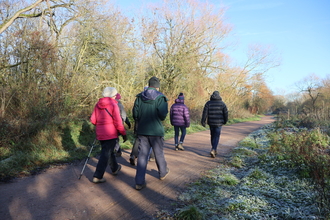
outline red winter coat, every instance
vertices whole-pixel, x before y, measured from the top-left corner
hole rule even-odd
[[[96,125],[96,138],[99,140],[105,140],[114,139],[118,138],[118,134],[125,135],[126,135],[126,131],[123,124],[119,109],[118,104],[116,100],[109,97],[103,97],[105,98],[100,98],[98,102],[95,106],[92,114],[90,120],[92,124]],[[105,109],[107,109],[111,115],[111,117],[108,113]]]

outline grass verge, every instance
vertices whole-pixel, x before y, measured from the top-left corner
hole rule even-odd
[[[330,219],[330,209],[328,203],[325,202],[317,191],[317,187],[312,179],[301,176],[299,171],[299,167],[290,166],[291,161],[283,159],[278,160],[278,158],[269,152],[271,142],[268,135],[274,129],[271,125],[257,131],[252,133],[242,141],[239,144],[232,152],[231,157],[223,164],[219,164],[217,168],[204,173],[200,179],[188,185],[185,191],[179,195],[176,202],[171,204],[174,206],[169,210],[160,210],[157,214],[156,218],[161,220],[165,219],[169,220],[184,219],[199,219],[201,215],[205,219],[235,220],[242,219]]]

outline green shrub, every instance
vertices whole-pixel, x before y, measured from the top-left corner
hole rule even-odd
[[[204,219],[203,213],[196,207],[194,206],[188,206],[184,208],[178,213],[177,219],[182,220],[200,220]]]
[[[244,163],[242,159],[238,156],[234,156],[230,159],[229,163],[230,165],[235,167],[238,168],[242,168],[244,165]]]

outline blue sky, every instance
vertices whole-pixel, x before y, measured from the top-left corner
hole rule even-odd
[[[236,46],[227,52],[238,62],[242,62],[246,60],[246,56],[249,45],[254,44],[259,44],[266,47],[269,46],[281,57],[281,67],[268,71],[266,81],[268,86],[275,94],[283,95],[297,91],[295,84],[302,80],[309,75],[314,74],[323,79],[330,75],[330,0],[220,0],[211,0],[212,4],[226,7],[226,21],[233,26],[233,30],[231,34],[232,40],[236,42]],[[118,0],[116,4],[124,9],[124,13],[137,9],[144,4],[159,2],[158,0],[144,0],[140,1],[132,0]]]
[[[281,58],[281,66],[268,72],[267,83],[269,87],[276,94],[286,94],[297,90],[295,84],[311,74],[314,74],[323,79],[330,74],[330,0],[290,0],[276,1],[258,0],[225,0],[221,2],[228,7],[226,14],[227,20],[234,26],[233,31],[238,40],[238,46],[232,54],[234,58],[243,59],[249,44],[257,43],[263,45],[269,45],[279,53]]]

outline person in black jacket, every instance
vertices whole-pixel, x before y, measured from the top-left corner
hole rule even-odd
[[[210,154],[212,158],[216,158],[215,157],[217,153],[217,149],[220,138],[221,131],[222,125],[226,124],[228,120],[228,110],[225,103],[222,100],[218,91],[214,91],[210,98],[210,99],[205,105],[203,111],[201,122],[202,126],[206,127],[206,121],[210,128],[211,142],[212,148]]]

